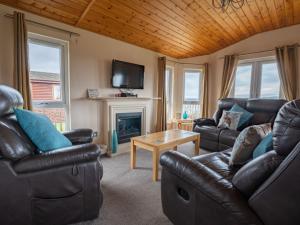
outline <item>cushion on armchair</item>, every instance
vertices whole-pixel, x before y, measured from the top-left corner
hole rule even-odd
[[[59,132],[57,130],[47,116],[29,111],[25,110],[18,109],[14,109],[15,114],[17,118],[18,122],[31,141],[36,145],[39,150],[43,152],[47,152],[56,149],[72,146],[72,143],[63,135]]]
[[[238,165],[243,165],[252,159],[252,155],[255,148],[265,136],[271,132],[271,125],[269,122],[268,124],[256,125],[248,127],[241,132],[237,138],[236,142],[234,144],[231,157],[230,160],[230,164],[231,166]]]

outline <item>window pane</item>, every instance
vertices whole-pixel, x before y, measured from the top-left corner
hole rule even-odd
[[[63,108],[34,108],[33,111],[39,113],[46,115],[52,122],[57,129],[62,132],[63,131],[65,131],[66,127],[66,110]]]
[[[196,71],[185,71],[184,78],[184,101],[199,101],[200,97],[200,86],[199,88],[200,82],[200,72]]]
[[[167,112],[167,120],[171,120],[172,118],[172,70],[171,68],[167,68],[166,71],[166,78],[165,82],[166,96]]]
[[[60,54],[61,49],[59,47],[51,46],[45,44],[29,42],[29,56],[30,70],[33,71],[37,71],[41,72],[58,74],[60,73],[61,63],[61,57],[60,59],[61,53]]]
[[[235,81],[234,93],[234,97],[239,98],[249,98],[250,96],[251,78],[252,69],[252,65],[241,65],[237,67]]]
[[[66,129],[66,123],[67,119],[66,116],[67,109],[62,97],[65,96],[63,86],[64,88],[64,73],[60,73],[65,69],[62,63],[63,44],[58,43],[54,40],[52,44],[43,40],[31,39],[29,41],[29,52],[30,74],[31,93],[33,104],[33,111],[43,114],[49,117],[58,130],[63,131]]]
[[[262,64],[262,71],[261,90],[260,96],[261,98],[265,98],[278,99],[280,96],[280,81],[277,67],[276,63],[270,63],[266,64]]]

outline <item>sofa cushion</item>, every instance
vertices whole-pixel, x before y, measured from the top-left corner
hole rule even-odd
[[[250,121],[253,116],[253,113],[248,112],[248,111],[241,107],[237,104],[236,104],[229,110],[232,112],[240,112],[242,113],[238,124],[238,128],[239,130],[245,127],[249,124]]]
[[[242,165],[246,163],[251,159],[252,159],[252,155],[255,148],[264,137],[271,132],[271,124],[264,124],[260,125],[257,125],[251,126],[243,130],[239,135],[233,147],[232,154],[230,160],[230,165]]]
[[[222,129],[215,126],[200,126],[196,125],[194,129],[194,132],[197,132],[201,134],[201,138],[206,139],[212,140],[218,142],[219,135]]]
[[[259,156],[264,154],[269,151],[273,149],[272,133],[269,133],[269,134],[265,136],[262,140],[256,147],[253,152],[253,158],[257,158]]]
[[[275,120],[273,128],[273,143],[274,149],[279,154],[287,156],[293,149],[300,140],[300,100],[295,100],[285,104],[279,111]]]
[[[218,125],[218,128],[226,128],[234,130],[236,130],[238,126],[241,116],[244,113],[239,112],[235,112],[227,111],[224,110],[221,118]]]
[[[236,140],[236,139],[240,133],[240,131],[225,129],[220,132],[219,141],[222,144],[227,146],[231,146],[231,148],[234,144]]]
[[[49,118],[41,114],[36,113],[26,110],[14,109],[17,119],[20,125],[24,131],[35,145],[37,146],[40,151],[45,152],[60,148],[69,147],[73,144],[63,135],[57,131],[57,130],[49,119]]]
[[[278,155],[275,151],[271,151],[251,161],[242,167],[234,176],[232,180],[233,183],[248,199],[258,188],[275,170],[280,164],[283,161],[284,157]]]

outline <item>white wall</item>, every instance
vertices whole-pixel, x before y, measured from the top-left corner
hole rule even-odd
[[[180,62],[199,63],[203,63],[207,61],[209,62],[209,77],[210,75],[209,83],[210,81],[209,90],[210,114],[212,115],[215,110],[217,100],[219,96],[220,92],[222,76],[224,56],[227,55],[236,54],[240,55],[239,59],[247,59],[263,57],[268,56],[275,55],[275,51],[268,51],[280,46],[286,45],[290,45],[296,43],[300,43],[300,25],[296,25],[288,27],[263,33],[261,33],[253,36],[221,50],[214,53],[208,56],[202,56],[185,59]],[[300,48],[298,48],[299,56],[299,70],[300,68]],[[298,74],[298,84],[300,87],[300,74]],[[261,52],[262,51],[267,51],[260,53],[254,53],[256,52]],[[252,53],[254,54],[244,54],[246,53]],[[300,93],[298,93],[298,97],[300,97]]]
[[[80,37],[71,37],[67,34],[47,28],[45,28],[35,25],[28,25],[28,31],[70,41],[69,44],[70,60],[70,89],[71,111],[71,127],[76,128],[89,127],[101,133],[102,121],[100,106],[97,102],[91,101],[86,99],[86,92],[87,88],[99,88],[103,96],[109,95],[118,92],[118,89],[114,89],[110,88],[111,68],[111,63],[112,59],[117,59],[134,63],[145,65],[145,73],[144,90],[138,90],[135,92],[144,97],[156,97],[157,65],[157,57],[161,54],[100,35],[37,16],[26,12],[26,18],[46,24],[79,33]],[[13,85],[13,28],[12,19],[2,16],[7,13],[12,14],[13,9],[0,4],[0,83],[9,85]],[[151,130],[154,130],[155,112],[155,104],[151,104],[151,118],[153,118]]]

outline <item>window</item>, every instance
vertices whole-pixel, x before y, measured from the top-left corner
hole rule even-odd
[[[238,98],[266,98],[277,99],[281,97],[281,92],[280,81],[277,66],[275,59],[268,60],[262,60],[244,63],[241,63],[237,66],[234,85],[231,94],[231,96]]]
[[[183,113],[186,112],[189,116],[192,119],[199,116],[200,114],[200,97],[201,89],[200,91],[201,83],[201,79],[202,79],[200,70],[194,70],[188,69],[190,70],[184,70],[184,82],[183,103],[183,110],[182,108]]]
[[[47,115],[54,124],[58,130],[63,131],[68,128],[68,105],[67,76],[68,69],[67,64],[68,45],[66,42],[40,36],[30,34],[29,41],[29,54],[30,76],[31,92],[33,104],[33,111]]]
[[[272,62],[268,63],[266,63],[262,64],[261,83],[260,97],[263,98],[269,98],[276,99],[280,98],[280,91],[281,93],[280,84],[280,80],[278,72],[276,63]]]
[[[173,103],[172,98],[173,94],[172,96],[173,87],[172,89],[173,81],[173,68],[169,67],[167,67],[166,70],[166,77],[165,84],[166,96],[167,114],[167,121],[170,121],[172,118],[173,117],[172,113]]]
[[[250,96],[251,79],[252,75],[252,66],[251,64],[249,65],[241,65],[237,67],[235,81],[234,96],[237,98],[249,98]]]

